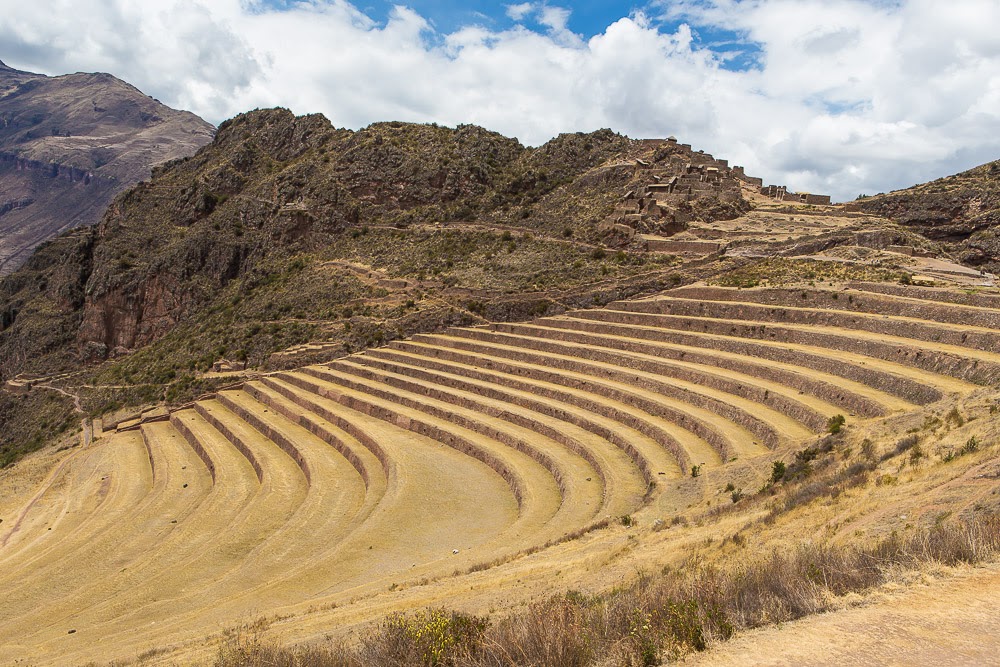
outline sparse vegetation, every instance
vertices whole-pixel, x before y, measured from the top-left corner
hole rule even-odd
[[[831,434],[838,434],[846,423],[846,419],[843,415],[839,414],[830,418],[827,423],[827,432]]]
[[[887,581],[900,568],[918,568],[927,563],[950,565],[982,563],[1000,556],[1000,517],[992,515],[965,521],[941,522],[931,528],[904,535],[896,532],[870,546],[839,546],[812,543],[726,568],[687,563],[658,576],[646,576],[630,587],[605,595],[587,596],[572,592],[529,606],[528,610],[495,620],[439,610],[420,611],[407,616],[392,616],[363,636],[357,649],[334,645],[326,648],[280,649],[256,637],[237,636],[222,648],[215,667],[276,665],[330,667],[363,665],[489,667],[536,664],[556,667],[606,664],[655,665],[707,648],[710,642],[728,640],[742,630],[789,621],[832,608],[841,596],[868,591]]]

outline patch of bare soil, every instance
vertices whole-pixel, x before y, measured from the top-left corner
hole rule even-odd
[[[884,590],[868,604],[808,618],[792,623],[750,633],[686,660],[686,664],[700,667],[738,665],[981,665],[996,664],[1000,658],[1000,616],[997,612],[997,601],[1000,594],[1000,566],[962,570],[939,577],[924,575],[924,583],[896,591]]]

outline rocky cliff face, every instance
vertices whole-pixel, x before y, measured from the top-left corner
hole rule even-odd
[[[927,238],[944,242],[963,263],[993,272],[1000,272],[1000,161],[995,161],[967,171],[907,189],[863,199],[858,202],[863,210],[892,218],[901,224],[911,227]]]
[[[211,140],[213,128],[193,114],[172,110],[109,74],[78,74],[50,77],[14,70],[0,62],[0,276],[22,264],[38,244],[64,230],[97,223],[116,194],[148,176],[153,165],[190,154]]]

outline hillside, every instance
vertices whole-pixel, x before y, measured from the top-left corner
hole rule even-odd
[[[888,217],[928,238],[943,242],[954,251],[963,263],[993,272],[1000,270],[1000,241],[997,230],[1000,226],[1000,161],[994,161],[964,172],[910,188],[859,200],[860,209]]]
[[[50,77],[14,70],[0,62],[0,276],[9,273],[22,264],[38,244],[66,230],[97,223],[115,195],[150,175],[151,167],[164,161],[189,155],[211,140],[213,127],[193,114],[171,109],[109,74],[74,74]]]
[[[125,404],[191,398],[212,383],[202,374],[223,357],[256,367],[299,365],[312,356],[335,356],[417,332],[493,319],[521,319],[578,305],[599,303],[680,281],[677,256],[647,250],[649,232],[670,235],[694,225],[738,216],[750,206],[727,167],[711,167],[714,158],[677,143],[630,140],[607,130],[561,136],[535,150],[473,125],[450,128],[383,122],[356,132],[333,128],[325,118],[273,110],[248,113],[221,125],[213,142],[191,159],[172,161],[154,170],[153,178],[116,198],[99,225],[67,234],[41,247],[23,269],[0,282],[0,375],[7,381],[20,374],[87,373],[80,381],[83,409],[95,415]],[[629,195],[670,173],[692,183],[691,194],[665,193],[663,205]],[[38,433],[5,437],[38,442]],[[3,411],[17,424],[10,401]]]
[[[129,661],[145,664],[297,664],[277,646],[307,644],[330,664],[649,665],[703,651],[749,630],[867,603],[923,577],[961,577],[973,566],[1000,560],[1000,474],[997,467],[1000,298],[994,275],[958,263],[961,245],[818,195],[794,195],[675,139],[635,140],[607,131],[563,135],[535,149],[479,127],[378,123],[354,132],[275,108],[228,120],[197,154],[158,166],[150,179],[117,196],[98,225],[65,233],[42,245],[23,267],[0,281],[0,583],[0,659],[46,664]]]
[[[203,663],[235,650],[231,664],[266,664],[260,642],[323,642],[382,622],[383,634],[366,635],[358,657],[324,664],[425,664],[432,649],[445,658],[467,648],[477,651],[462,665],[531,664],[531,655],[576,655],[544,664],[597,664],[606,649],[615,665],[654,663],[726,640],[737,631],[844,607],[922,567],[955,568],[1000,557],[1000,512],[997,409],[999,295],[859,282],[799,283],[742,290],[701,284],[523,323],[447,329],[323,364],[259,376],[170,411],[150,412],[64,451],[41,454],[2,473],[0,548],[4,566],[0,659],[29,658],[36,665],[138,658],[146,664]],[[494,618],[419,614],[402,626],[385,615],[431,606]],[[646,571],[635,590],[600,597]]]
[[[950,264],[940,245],[883,219],[781,195],[727,162],[674,140],[633,140],[608,131],[562,135],[535,149],[479,127],[379,123],[358,131],[337,129],[321,116],[298,117],[281,109],[250,112],[223,123],[212,142],[190,158],[171,161],[155,169],[152,178],[117,197],[98,226],[73,231],[43,245],[22,269],[0,281],[0,380],[31,384],[39,378],[73,373],[39,405],[38,393],[16,400],[0,392],[0,411],[9,425],[0,444],[7,461],[67,427],[74,411],[96,416],[123,407],[188,400],[226,380],[211,369],[288,369],[447,326],[528,319],[678,285],[773,258],[824,257],[845,267],[838,275],[861,278],[917,273],[976,283],[979,272]],[[799,264],[778,263],[744,276],[751,284],[774,271],[809,272]],[[54,412],[43,430],[27,414]]]

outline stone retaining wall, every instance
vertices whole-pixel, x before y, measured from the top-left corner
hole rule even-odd
[[[763,344],[736,337],[727,330],[717,334],[705,335],[706,323],[688,318],[616,311],[594,310],[575,312],[575,317],[622,325],[637,324],[657,327],[655,334],[647,331],[648,335],[662,342],[706,349],[715,349],[758,359],[788,363],[852,380],[867,385],[916,404],[926,404],[942,399],[941,391],[911,379],[866,366],[859,366],[841,358],[802,350]]]
[[[782,369],[763,362],[752,361],[750,357],[736,359],[694,350],[656,347],[655,355],[663,358],[723,368],[779,384],[817,397],[864,417],[875,417],[885,415],[885,410],[878,402],[845,389],[841,386],[825,381],[813,379],[801,373]],[[674,332],[655,329],[646,329],[628,325],[640,323],[616,323],[586,319],[586,312],[572,314],[582,319],[551,319],[539,320],[536,325],[591,334],[574,336],[561,333],[549,334],[563,341],[605,346],[619,349],[617,337],[645,340],[674,345],[678,345],[671,338]]]
[[[156,466],[151,444],[145,429],[140,429],[140,433],[143,444],[147,452],[147,457],[148,455],[151,471],[151,479],[155,482],[157,473],[156,472]]]
[[[211,476],[214,485],[217,478],[215,464],[202,444],[180,417],[178,413],[173,413],[169,420],[171,424],[182,436],[188,443],[206,466]]]
[[[206,421],[223,435],[247,460],[255,472],[259,482],[263,482],[263,468],[253,450],[224,423],[204,406],[202,403],[195,403],[195,409]],[[229,406],[220,401],[223,406],[228,408]]]
[[[226,394],[220,393],[217,399],[221,404],[238,416],[249,425],[275,444],[293,459],[304,475],[307,481],[311,486],[312,478],[308,464],[301,452],[290,438],[253,412],[235,402]]]
[[[684,241],[661,239],[648,239],[646,243],[646,249],[650,252],[659,252],[675,254],[694,254],[707,255],[722,251],[726,248],[727,244],[719,242],[695,241]]]
[[[679,328],[706,333],[805,345],[845,351],[885,360],[984,385],[1000,381],[1000,363],[967,357],[945,351],[933,350],[914,339],[902,342],[856,337],[848,330],[829,331],[789,327],[782,324],[790,313],[780,308],[762,309],[754,304],[731,304],[683,300],[662,299],[642,303],[656,306],[641,306],[645,312],[654,310],[665,317],[659,324],[668,328]],[[889,331],[872,331],[888,336]],[[744,322],[764,322],[765,324],[744,324]]]

